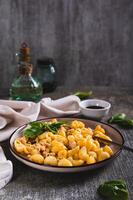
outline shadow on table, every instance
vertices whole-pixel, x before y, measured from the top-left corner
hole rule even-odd
[[[52,182],[52,185],[55,185],[60,187],[64,187],[65,185],[80,184],[81,184],[94,178],[101,176],[101,174],[105,172],[105,171],[108,166],[103,167],[98,169],[93,170],[84,172],[66,173],[59,173],[49,172],[45,172],[31,168],[17,161],[17,162],[14,163],[16,164],[14,167],[14,175],[13,180],[18,179],[23,176],[24,179],[26,179],[26,175],[29,182],[30,183],[31,181],[31,184],[33,179],[35,184],[36,181],[37,183],[37,178],[40,182],[40,185],[42,182],[42,185],[47,182],[47,184]],[[57,184],[58,182],[58,186]]]

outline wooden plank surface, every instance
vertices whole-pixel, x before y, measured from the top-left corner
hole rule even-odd
[[[105,181],[119,178],[123,178],[127,183],[130,195],[129,200],[133,200],[133,153],[128,152],[123,150],[119,156],[114,162],[107,166],[97,170],[90,172],[70,174],[60,174],[44,172],[38,171],[26,166],[18,161],[13,157],[9,151],[8,146],[8,141],[2,143],[2,147],[4,148],[7,158],[13,161],[14,167],[14,175],[12,181],[4,188],[0,190],[0,200],[83,200],[101,200],[96,191],[98,187],[101,183]],[[116,91],[109,88],[93,88],[94,93],[93,96],[99,98],[107,100],[112,104],[110,115],[114,113],[120,112],[124,112],[130,116],[133,116],[133,94],[131,91],[123,90]],[[133,130],[122,129],[118,127],[125,139],[125,144],[133,146]],[[56,98],[63,96],[72,92],[72,91],[61,88],[49,96]],[[106,121],[107,117],[103,120]]]

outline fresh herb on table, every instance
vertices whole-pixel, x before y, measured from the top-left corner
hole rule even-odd
[[[128,192],[126,184],[124,180],[113,180],[111,181],[105,182],[104,184],[100,185],[98,189],[98,193],[103,197],[105,197],[110,200],[128,200]]]
[[[126,115],[127,114],[121,113],[119,113],[114,115],[107,121],[112,124],[117,124],[124,127],[128,128],[132,128],[133,126],[133,119],[128,118]]]
[[[42,134],[43,132],[48,131],[49,131],[55,134],[57,131],[65,122],[62,121],[50,123],[45,122],[41,122],[37,121],[38,122],[30,122],[25,130],[24,129],[23,135],[28,139],[35,139],[37,136]]]
[[[78,96],[81,100],[85,100],[86,99],[92,95],[92,91],[88,91],[90,92],[76,92],[74,95]]]

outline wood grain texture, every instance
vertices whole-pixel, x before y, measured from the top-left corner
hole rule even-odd
[[[100,184],[105,181],[121,178],[125,180],[128,186],[129,192],[129,200],[133,200],[133,186],[132,182],[133,178],[133,153],[123,150],[117,159],[109,165],[100,169],[90,172],[70,174],[58,174],[38,171],[26,166],[18,161],[13,157],[9,151],[7,142],[3,142],[2,145],[6,154],[7,158],[13,161],[14,167],[14,175],[12,181],[4,188],[0,190],[0,200],[63,200],[101,200],[97,193],[97,189]],[[126,90],[121,90],[117,91],[107,87],[96,87],[92,89],[94,93],[92,97],[108,100],[112,104],[112,108],[110,113],[108,117],[115,113],[120,112],[124,112],[130,116],[133,116],[133,92]],[[128,145],[133,146],[133,130],[122,129],[116,126],[121,132],[125,139],[125,144]],[[71,93],[71,90],[64,90],[64,88],[59,88],[58,90],[51,94],[51,97],[58,98]],[[103,120],[106,121],[107,117]],[[86,88],[82,88],[83,91]]]
[[[100,0],[96,1],[90,0],[44,0],[29,0],[0,0],[0,80],[0,89],[5,88],[9,88],[15,74],[15,53],[23,41],[27,42],[30,46],[32,50],[33,63],[35,64],[37,58],[46,56],[53,57],[57,65],[58,79],[58,84],[68,86],[83,85],[94,85],[122,87],[132,87],[133,81],[132,77],[133,73],[133,28],[132,24],[133,14],[133,1],[129,0],[114,1],[112,0]]]

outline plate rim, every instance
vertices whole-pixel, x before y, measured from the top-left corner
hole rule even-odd
[[[43,167],[47,166],[45,167],[55,168],[60,169],[58,168],[65,169],[73,169],[78,167],[83,168],[83,167],[96,166],[99,164],[105,163],[109,161],[113,160],[121,153],[122,149],[122,147],[120,147],[120,149],[112,156],[106,159],[95,163],[82,165],[78,166],[70,166],[72,167],[66,166],[55,166],[43,164],[41,164],[33,162],[22,156],[12,148],[11,141],[11,139],[15,132],[22,127],[24,128],[25,126],[29,124],[30,123],[25,123],[27,124],[24,124],[20,126],[16,129],[13,132],[9,138],[9,147],[11,154],[12,152],[16,155],[22,159],[24,159],[24,160],[39,166],[45,166]],[[121,132],[116,128],[105,122],[91,119],[78,118],[74,117],[49,117],[47,118],[43,118],[33,121],[34,122],[38,121],[54,119],[54,118],[61,119],[63,118],[70,119],[80,120],[91,121],[99,123],[106,125],[110,127],[116,131],[118,132],[121,137],[122,141],[122,146],[124,145],[125,141],[123,136]]]

